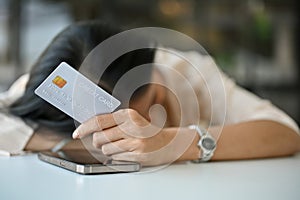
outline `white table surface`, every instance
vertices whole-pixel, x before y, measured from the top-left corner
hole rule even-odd
[[[85,199],[89,200],[96,199],[131,199],[129,200],[142,199],[204,199],[208,200],[215,199],[223,200],[230,199],[246,200],[269,199],[274,200],[278,199],[283,200],[300,200],[300,155],[287,158],[260,160],[225,162],[217,162],[201,164],[196,164],[188,163],[172,165],[166,168],[152,172],[120,174],[98,175],[80,175],[39,161],[36,155],[28,155],[30,156],[10,157],[0,157],[0,200],[29,199],[50,200],[63,199]]]

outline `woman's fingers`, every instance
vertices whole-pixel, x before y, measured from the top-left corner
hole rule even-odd
[[[126,134],[124,134],[122,130],[119,126],[115,126],[115,127],[108,129],[105,130],[100,132],[95,132],[93,135],[93,145],[97,148],[99,148],[104,144],[126,138]]]
[[[112,113],[99,115],[92,118],[81,124],[73,133],[72,137],[75,139],[81,138],[91,134],[95,132],[98,132],[102,130],[116,126],[123,123],[126,119],[126,117],[124,117],[124,112],[123,110],[119,110],[118,112]]]
[[[109,143],[102,145],[102,150],[103,154],[107,155],[111,155],[120,153],[124,152],[131,151],[133,150],[134,146],[131,145],[131,139],[121,139],[123,140],[114,141],[116,142]]]

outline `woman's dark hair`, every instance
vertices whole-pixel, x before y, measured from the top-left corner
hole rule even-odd
[[[84,60],[91,51],[99,44],[106,39],[120,32],[120,30],[104,23],[97,21],[91,21],[87,22],[82,22],[74,24],[68,27],[56,36],[51,43],[42,54],[32,68],[30,72],[30,78],[23,96],[10,107],[10,112],[25,119],[32,120],[52,129],[59,131],[73,131],[75,127],[73,119],[40,98],[34,94],[34,91],[42,82],[62,61],[66,62],[76,69],[78,70]],[[137,66],[153,62],[154,59],[155,49],[140,49],[129,52],[119,57],[110,64],[100,78],[100,80],[97,84],[106,86],[104,89],[111,93],[118,80],[127,72]],[[150,79],[152,69],[150,64],[148,69],[143,76],[144,79]],[[139,95],[146,90],[146,87],[142,87],[138,91]],[[102,67],[98,65],[97,67]]]

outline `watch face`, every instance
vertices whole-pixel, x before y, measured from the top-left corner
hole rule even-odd
[[[211,138],[209,137],[205,137],[205,139],[204,137],[202,141],[202,145],[205,149],[210,150],[214,150],[214,149],[216,145],[215,141]]]

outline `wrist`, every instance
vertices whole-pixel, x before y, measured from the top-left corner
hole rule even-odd
[[[199,159],[199,158],[201,154],[201,150],[198,146],[198,142],[200,141],[200,137],[196,130],[191,129],[187,128],[184,129],[185,134],[187,134],[194,138],[192,142],[185,152],[180,157],[178,160],[179,161],[186,161],[195,160]]]
[[[191,125],[187,128],[193,129],[191,130],[196,130],[200,137],[200,141],[198,143],[198,147],[200,148],[201,154],[198,158],[198,159],[192,161],[196,163],[205,162],[209,161],[213,156],[216,149],[216,141],[212,135],[206,130],[197,125]]]

